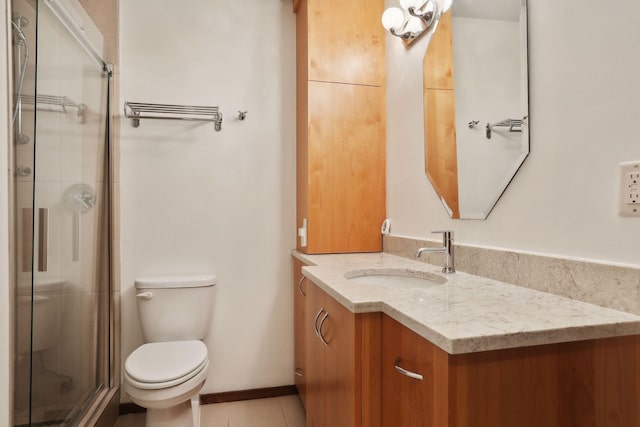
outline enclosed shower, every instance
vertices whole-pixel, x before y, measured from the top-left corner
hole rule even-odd
[[[13,84],[13,138],[10,142],[14,172],[12,198],[12,274],[15,292],[14,395],[14,426],[58,426],[91,425],[95,411],[113,388],[113,327],[111,294],[110,217],[110,122],[109,115],[111,68],[103,59],[102,36],[76,0],[12,0],[11,9]]]

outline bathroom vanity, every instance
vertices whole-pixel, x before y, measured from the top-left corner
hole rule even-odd
[[[296,382],[307,411],[307,426],[378,426],[497,427],[640,426],[640,317],[468,274],[440,275],[438,267],[387,254],[305,255],[294,251]]]

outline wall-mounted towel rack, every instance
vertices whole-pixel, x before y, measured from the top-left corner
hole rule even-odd
[[[220,131],[222,126],[222,114],[217,106],[190,106],[182,105],[160,104],[145,103],[125,102],[124,107],[125,117],[132,120],[133,127],[139,127],[140,119],[158,119],[175,120],[198,121],[209,121],[214,122],[216,131]]]
[[[522,132],[522,128],[524,121],[523,119],[507,119],[494,123],[487,123],[485,127],[485,133],[487,139],[491,139],[492,133],[492,129],[495,127],[509,127],[508,132]]]
[[[21,95],[20,97],[16,97],[16,102],[20,102],[23,107],[27,106],[42,111],[50,111],[66,113],[70,112],[70,110],[76,114],[77,120],[80,123],[84,123],[85,119],[85,112],[86,106],[81,103],[76,103],[68,97],[64,96],[58,96],[40,94],[36,96],[30,95]]]

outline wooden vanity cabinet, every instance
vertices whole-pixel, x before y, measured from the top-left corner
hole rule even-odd
[[[294,326],[294,380],[303,405],[306,406],[306,357],[305,348],[306,338],[305,333],[306,329],[304,324],[306,317],[306,290],[307,286],[306,279],[302,274],[302,268],[304,265],[299,259],[293,258],[294,269],[293,276]]]
[[[640,338],[636,336],[622,337],[473,353],[450,355],[389,317],[383,315],[382,326],[382,425],[386,427],[566,427],[570,426],[623,427],[640,427]],[[396,370],[396,363],[402,368],[423,376],[422,380],[407,377]]]
[[[299,236],[297,249],[308,254],[358,252],[376,252],[381,250],[382,242],[379,230],[385,218],[385,171],[386,167],[385,130],[385,71],[384,46],[385,34],[380,22],[384,4],[384,0],[300,0],[297,9],[297,88],[297,154],[297,229],[306,231],[306,245]]]

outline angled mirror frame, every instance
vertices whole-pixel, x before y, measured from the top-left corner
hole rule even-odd
[[[527,0],[490,0],[479,2],[472,0],[455,0],[451,11],[443,15],[437,30],[430,41],[423,62],[425,172],[448,213],[453,219],[486,219],[529,154],[527,21]]]

